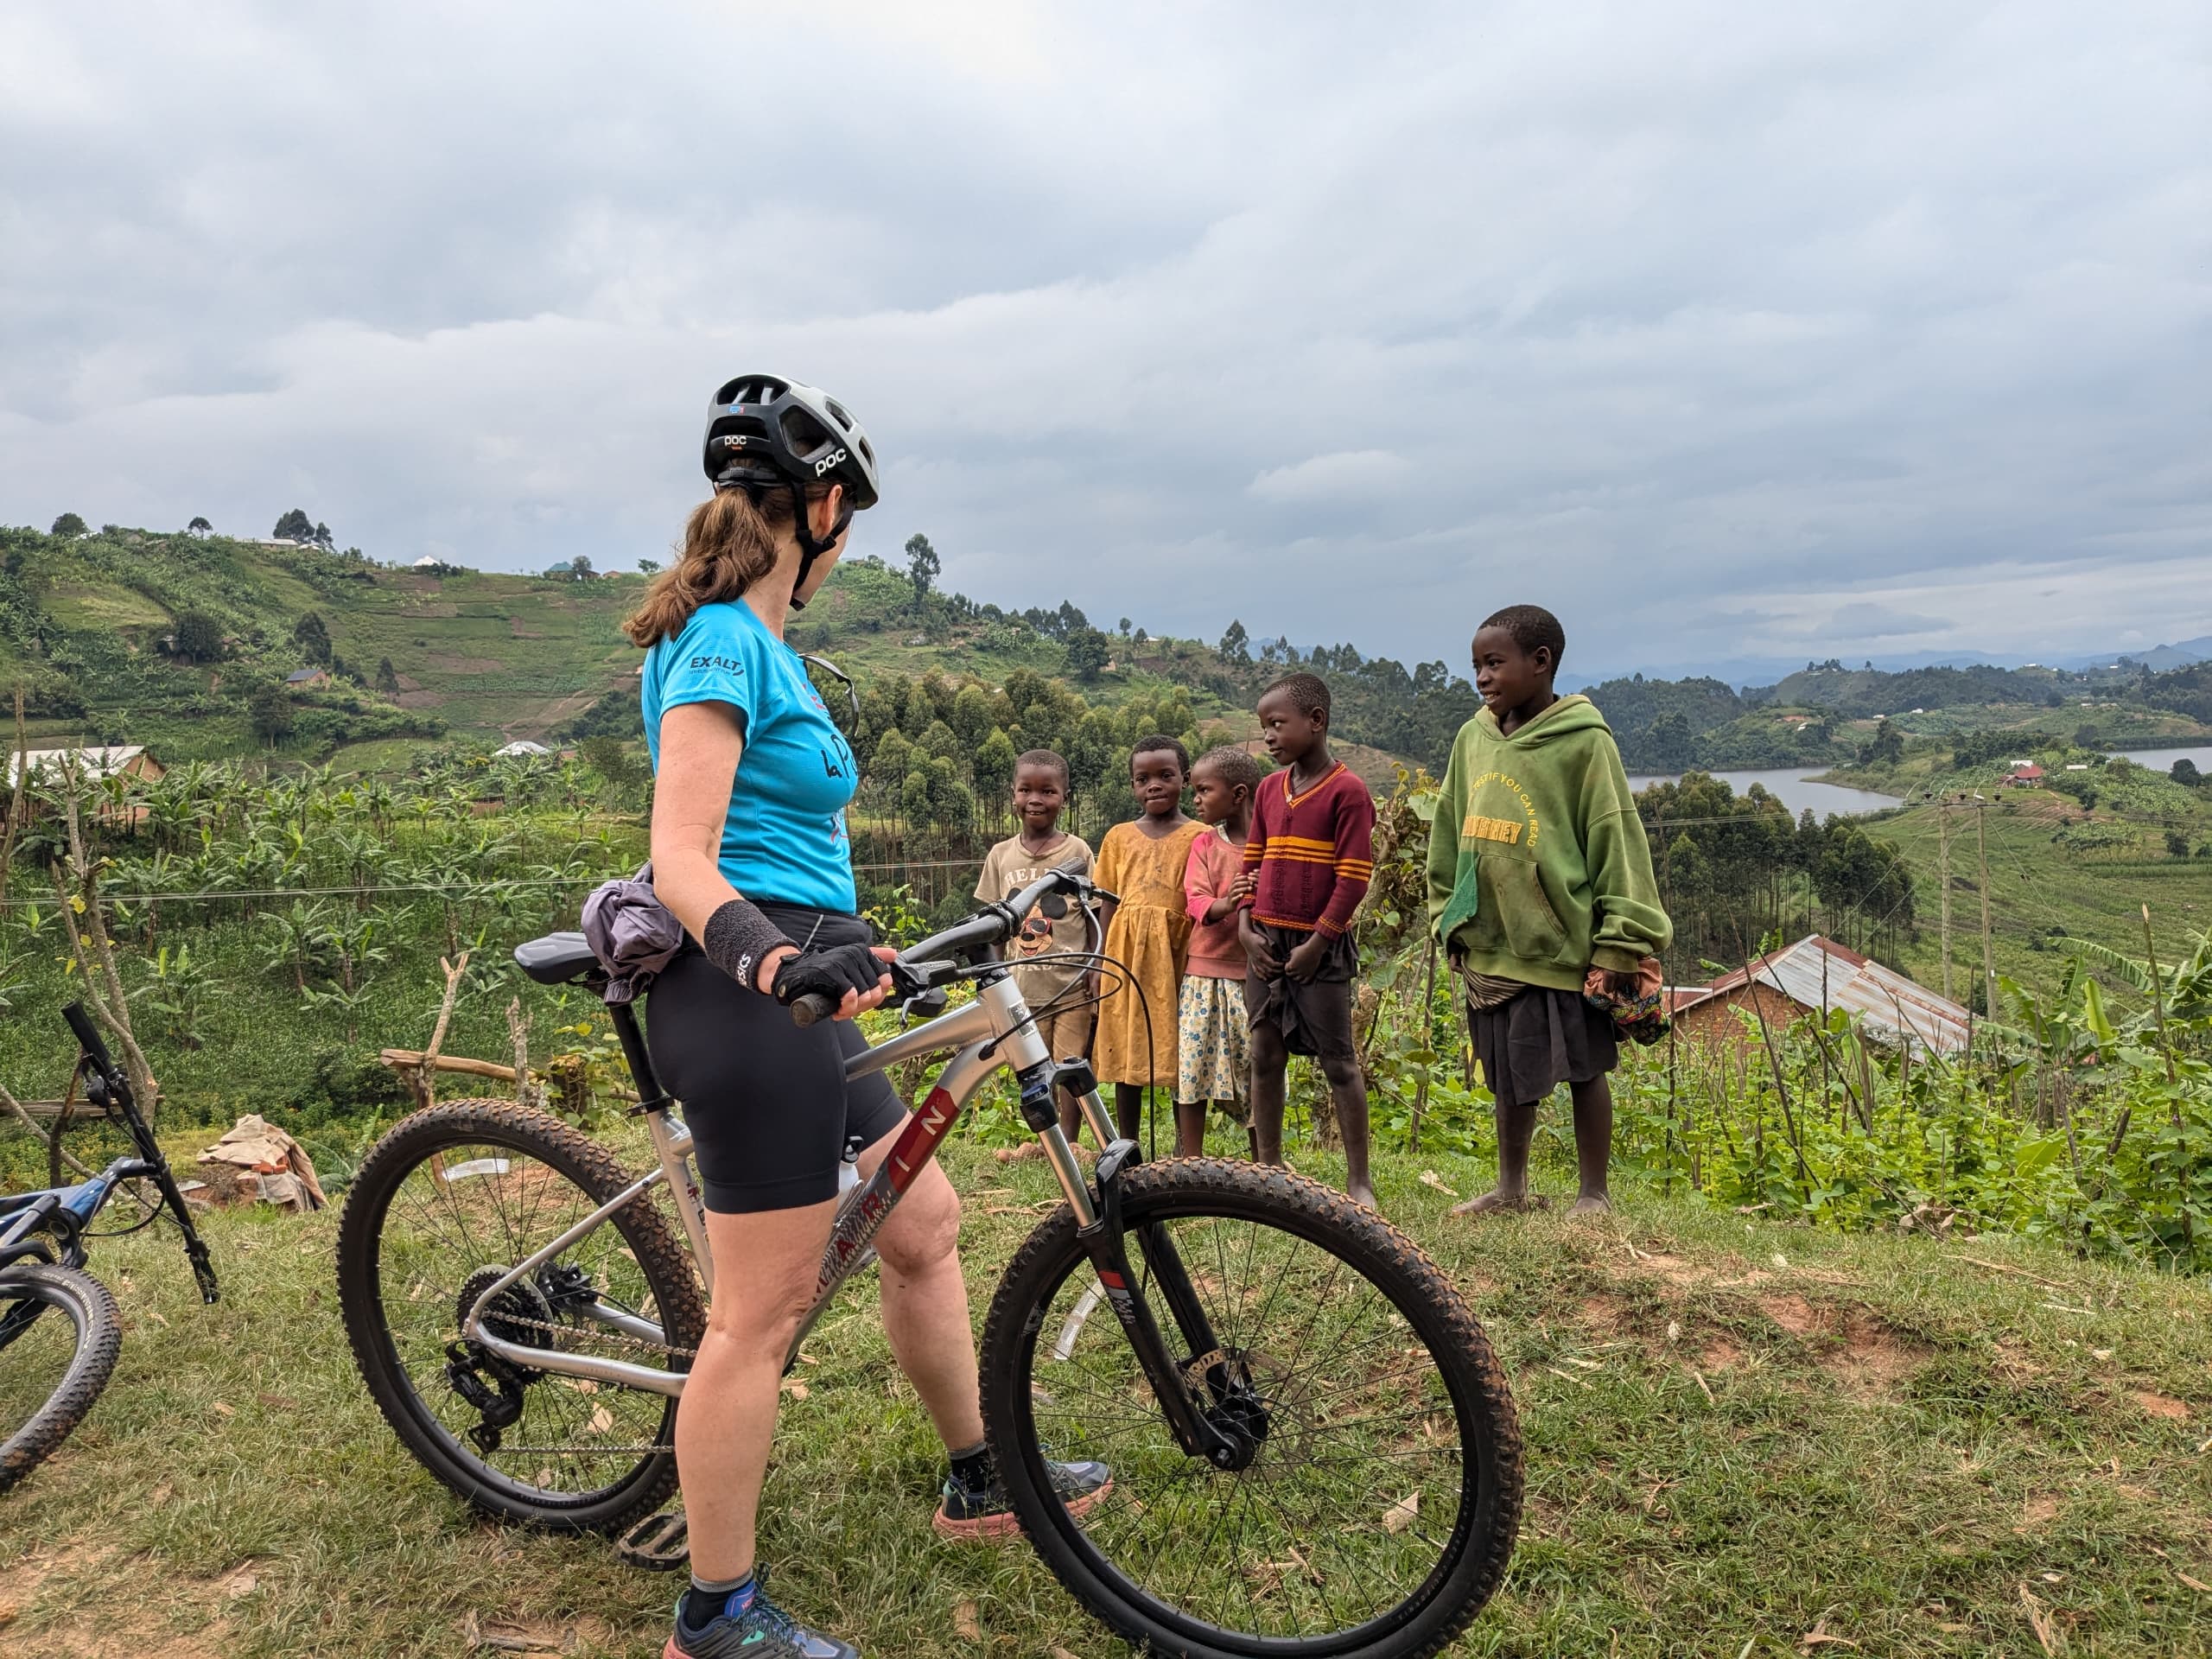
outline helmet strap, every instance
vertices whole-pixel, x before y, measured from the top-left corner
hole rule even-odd
[[[799,596],[798,589],[804,588],[813,564],[839,540],[850,524],[855,511],[848,505],[842,506],[827,537],[818,539],[812,534],[804,488],[795,482],[788,485],[793,503],[795,532],[802,553],[789,602],[791,610],[804,610],[807,601]]]

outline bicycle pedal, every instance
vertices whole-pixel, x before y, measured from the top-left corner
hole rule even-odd
[[[683,1510],[678,1508],[655,1513],[634,1525],[617,1539],[613,1546],[616,1558],[627,1567],[647,1572],[672,1572],[687,1567],[689,1560],[687,1517]]]

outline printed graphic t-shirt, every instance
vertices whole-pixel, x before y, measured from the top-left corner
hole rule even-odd
[[[1087,969],[1079,964],[1055,964],[1024,969],[1018,966],[1027,959],[1050,953],[1084,952],[1088,946],[1088,927],[1081,908],[1070,901],[1066,914],[1056,922],[1034,908],[1004,949],[1007,958],[1016,965],[1015,980],[1033,1011],[1058,994]],[[1019,835],[996,843],[986,855],[975,893],[978,902],[1001,903],[1053,868],[1089,874],[1095,865],[1090,848],[1080,837],[1069,834],[1042,855],[1033,855],[1024,848]]]
[[[649,750],[658,772],[661,719],[667,709],[690,703],[718,702],[735,709],[743,734],[743,751],[734,779],[720,845],[719,868],[738,892],[749,898],[849,912],[857,907],[844,811],[857,787],[853,753],[809,680],[801,657],[765,626],[741,600],[702,605],[677,637],[660,639],[646,652],[640,698]]]

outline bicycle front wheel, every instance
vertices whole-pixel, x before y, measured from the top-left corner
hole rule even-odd
[[[120,1331],[117,1306],[105,1286],[81,1270],[26,1262],[0,1271],[0,1493],[4,1493],[54,1452],[85,1416],[106,1385],[119,1355]]]
[[[1057,1577],[1096,1618],[1142,1649],[1205,1659],[1397,1659],[1437,1652],[1471,1619],[1498,1586],[1515,1541],[1522,1491],[1520,1439],[1509,1387],[1478,1323],[1451,1283],[1408,1237],[1340,1194],[1279,1167],[1193,1159],[1139,1166],[1124,1176],[1120,1194],[1133,1269],[1200,1408],[1257,1443],[1243,1468],[1223,1471],[1179,1446],[1064,1210],[1039,1227],[1011,1263],[992,1304],[982,1355],[984,1415],[998,1468],[1027,1534]],[[1071,1502],[1052,1481],[1047,1459],[1106,1462],[1114,1483],[1103,1499]],[[1164,1286],[1185,1280],[1216,1345],[1190,1353]]]

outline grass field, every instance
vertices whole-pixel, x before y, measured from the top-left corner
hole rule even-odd
[[[1510,1368],[1528,1447],[1529,1508],[1508,1586],[1454,1652],[1522,1655],[2199,1655],[2212,1651],[2212,1301],[2207,1288],[2000,1242],[1834,1238],[1630,1190],[1611,1220],[1456,1223],[1416,1162],[1380,1160],[1384,1204],[1467,1290]],[[620,1569],[601,1545],[482,1524],[404,1458],[362,1393],[344,1350],[331,1281],[334,1218],[227,1216],[209,1224],[226,1297],[201,1308],[172,1240],[146,1236],[99,1245],[95,1261],[129,1322],[122,1365],[98,1408],[57,1458],[0,1506],[0,1653],[31,1659],[190,1659],[519,1652],[657,1655],[676,1584]],[[787,1397],[762,1547],[782,1597],[873,1654],[1104,1656],[1117,1650],[1021,1548],[946,1549],[928,1531],[940,1456],[921,1413],[887,1358],[865,1278],[810,1343],[804,1394]],[[965,1249],[978,1304],[1051,1189],[1038,1165],[999,1165],[956,1140],[949,1164],[969,1198]],[[1444,1158],[1429,1162],[1443,1185],[1472,1192],[1484,1171]]]
[[[1998,802],[1986,812],[1993,955],[1998,970],[2024,985],[2047,988],[2063,963],[2063,947],[2041,949],[2056,934],[2092,940],[2140,959],[2145,950],[2141,906],[2150,906],[2163,955],[2170,962],[2186,953],[2188,938],[2212,925],[2212,860],[2172,857],[2160,845],[2160,826],[2140,825],[2134,849],[2074,854],[2052,842],[2058,811],[2073,804],[2038,791]],[[1897,845],[1910,862],[1916,885],[1917,938],[1902,946],[1897,964],[1925,986],[1942,988],[1940,899],[1941,830],[1931,804],[1868,823],[1868,833]],[[1954,995],[1962,1001],[1980,969],[1980,898],[1974,810],[1950,810]],[[2191,847],[2212,831],[2212,810],[2188,826]]]

